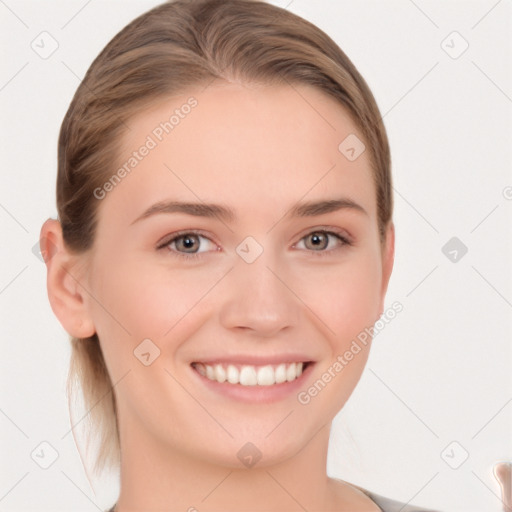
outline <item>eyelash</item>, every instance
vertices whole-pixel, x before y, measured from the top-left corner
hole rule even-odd
[[[352,241],[346,236],[334,231],[330,231],[326,229],[316,229],[309,232],[300,239],[299,242],[305,238],[315,233],[321,233],[327,235],[334,236],[342,244],[334,249],[317,251],[306,249],[308,252],[312,253],[313,257],[323,257],[346,246],[350,246],[353,245]],[[157,250],[162,250],[167,248],[171,243],[175,242],[186,235],[196,235],[207,239],[214,243],[211,239],[201,232],[193,230],[183,231],[173,234],[171,238],[167,238],[161,243],[157,244]],[[201,257],[204,253],[185,253],[169,249],[169,252],[171,252],[179,258],[182,258],[186,260],[193,260]]]

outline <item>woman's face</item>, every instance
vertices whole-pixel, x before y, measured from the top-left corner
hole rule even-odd
[[[123,141],[119,167],[111,170],[116,176],[97,193],[99,220],[93,249],[88,255],[87,308],[96,330],[115,389],[122,439],[223,465],[241,467],[244,455],[261,456],[260,466],[284,460],[302,449],[322,426],[331,421],[352,393],[366,362],[370,343],[354,348],[353,341],[379,317],[392,264],[392,231],[388,237],[388,249],[381,249],[378,232],[375,191],[368,153],[353,143],[360,134],[340,104],[308,86],[255,87],[217,82],[192,94],[176,96],[131,119],[129,132]],[[126,163],[125,172],[117,172]]]

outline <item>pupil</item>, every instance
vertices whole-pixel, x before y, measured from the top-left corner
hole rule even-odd
[[[193,245],[195,242],[194,238],[189,236],[185,236],[187,237],[183,237],[182,240],[183,245],[186,249],[190,249],[193,248]]]
[[[316,233],[311,235],[311,240],[314,246],[316,246],[316,247],[325,245],[326,244],[322,242],[325,242],[326,237],[321,233]]]

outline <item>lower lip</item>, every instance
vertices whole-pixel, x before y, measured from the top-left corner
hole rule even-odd
[[[315,363],[310,362],[299,377],[292,381],[266,386],[244,386],[240,384],[231,384],[226,381],[222,383],[209,379],[201,374],[191,366],[191,370],[201,383],[214,392],[229,398],[248,403],[273,403],[288,398],[289,396],[298,392],[305,386],[305,381],[309,376]]]

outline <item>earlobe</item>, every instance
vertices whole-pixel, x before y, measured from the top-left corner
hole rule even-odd
[[[64,243],[60,221],[49,219],[43,224],[40,235],[40,249],[47,268],[47,290],[50,303],[53,311],[66,331],[73,337],[84,338],[94,335],[95,330],[88,306],[89,302],[86,290],[80,283],[82,277],[79,271],[81,266],[80,255],[71,252]]]
[[[390,222],[386,229],[386,235],[385,242],[382,249],[382,275],[381,298],[379,310],[379,316],[383,314],[385,298],[394,263],[395,245],[395,228],[393,222]]]

